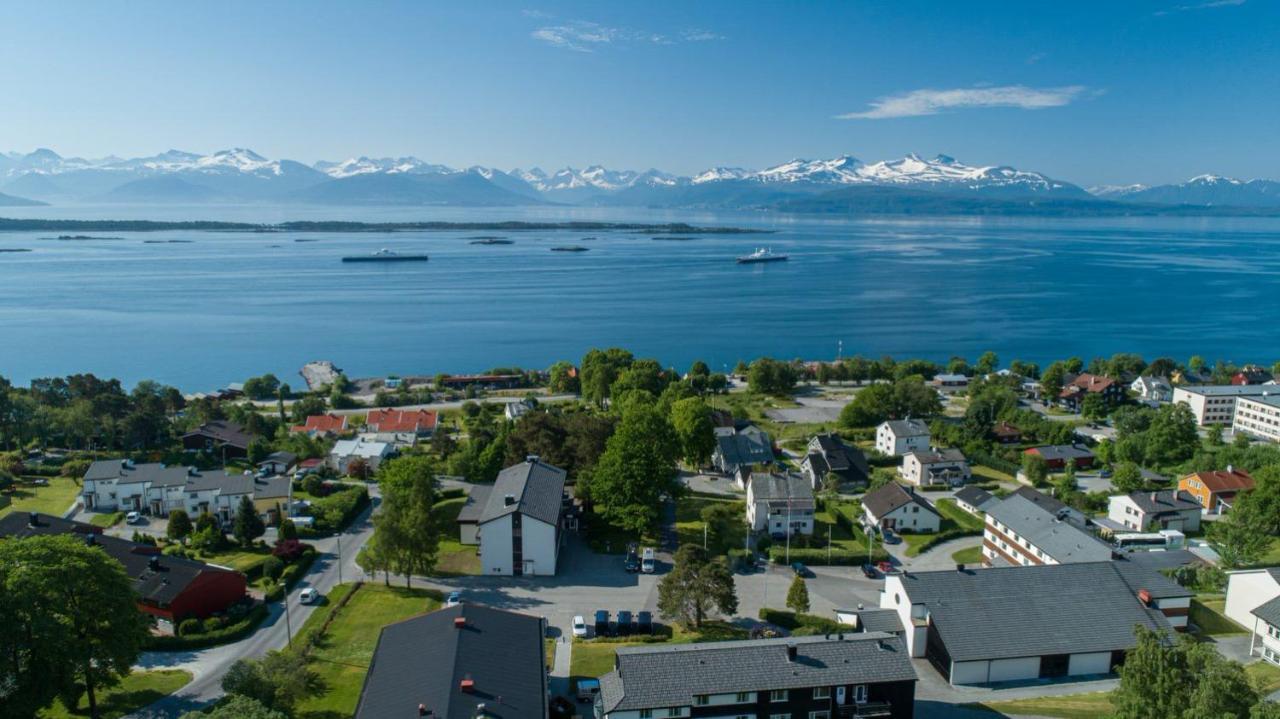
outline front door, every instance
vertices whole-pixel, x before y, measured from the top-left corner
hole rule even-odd
[[[836,689],[836,701],[838,705],[842,705],[846,704],[847,697],[846,690],[846,686],[838,686]]]
[[[523,574],[531,576],[535,574],[534,567],[534,560],[523,560]]]
[[[863,704],[867,702],[868,698],[867,685],[858,685],[855,687],[854,698],[856,704]]]

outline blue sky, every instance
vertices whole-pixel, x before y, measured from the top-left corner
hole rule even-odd
[[[716,165],[762,167],[797,157],[856,156],[869,162],[904,155],[945,153],[972,164],[1012,164],[1083,184],[1175,181],[1206,172],[1251,178],[1280,176],[1280,44],[1275,40],[1280,4],[1263,0],[1170,0],[1142,2],[919,2],[761,3],[753,2],[301,3],[11,3],[0,9],[0,65],[6,68],[0,112],[0,149],[26,151],[46,145],[66,155],[145,155],[173,148],[204,152],[235,146],[304,161],[407,154],[452,165],[653,167],[686,174]]]

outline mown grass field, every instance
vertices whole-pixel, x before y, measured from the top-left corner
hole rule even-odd
[[[157,670],[144,672],[135,672],[124,678],[120,685],[97,693],[99,716],[103,719],[115,719],[147,706],[180,689],[192,680],[192,674],[184,670]],[[83,697],[75,711],[68,711],[59,701],[36,715],[42,719],[70,719],[74,717],[89,717],[87,702]]]
[[[60,517],[71,507],[80,491],[80,484],[73,479],[62,477],[49,477],[47,486],[37,486],[27,481],[18,482],[6,496],[12,500],[9,505],[0,509],[0,516],[13,512],[29,512],[33,511]]]
[[[621,647],[638,646],[646,646],[644,642],[614,642],[574,641],[572,648],[570,671],[571,686],[575,689],[577,680],[584,678],[597,678],[613,669],[616,650]],[[742,628],[723,622],[714,621],[705,623],[699,631],[687,631],[677,626],[672,627],[672,637],[667,643],[689,643],[701,641],[721,641],[747,639],[749,633]]]
[[[437,502],[433,510],[437,523],[446,530],[440,541],[438,558],[435,574],[442,576],[475,575],[480,573],[480,562],[478,558],[478,546],[461,544],[459,527],[456,521],[457,516],[466,502],[466,497],[458,497]]]

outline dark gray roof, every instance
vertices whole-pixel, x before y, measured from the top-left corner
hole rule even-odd
[[[220,443],[243,449],[247,449],[254,436],[246,431],[241,425],[231,422],[220,420],[215,420],[200,426],[185,434],[183,438],[197,436],[208,437]]]
[[[1111,548],[1088,532],[1048,511],[1036,503],[1019,494],[1014,494],[985,509],[986,514],[1005,526],[1060,563],[1105,561],[1111,558]]]
[[[801,477],[796,476],[762,472],[751,474],[750,479],[751,494],[755,501],[776,501],[785,502],[789,501],[796,507],[812,507],[814,503],[814,497],[811,485]]]
[[[542,619],[474,604],[463,604],[411,618],[382,628],[355,712],[356,719],[380,719],[400,717],[417,717],[420,704],[441,719],[473,719],[479,704],[485,705],[485,715],[499,719],[523,719],[545,717],[546,697]],[[467,678],[474,682],[472,693],[462,691],[461,682]],[[464,628],[455,628],[455,619],[461,617],[467,622]]]
[[[1168,512],[1177,512],[1190,510],[1199,511],[1202,507],[1190,494],[1179,490],[1164,490],[1156,492],[1133,492],[1128,495],[1129,499],[1140,509],[1145,513],[1151,513],[1158,514]]]
[[[532,517],[554,526],[558,524],[561,509],[566,477],[566,471],[529,457],[525,462],[505,468],[500,472],[490,492],[478,522],[484,523],[517,511],[526,516]],[[510,495],[514,500],[509,506],[504,499]]]
[[[870,467],[862,451],[845,443],[840,437],[829,433],[815,436],[809,444],[810,450],[808,457],[815,471],[822,474],[832,472],[848,480],[866,480],[870,473]]]
[[[1081,459],[1094,456],[1088,448],[1078,445],[1045,445],[1032,448],[1037,451],[1040,456],[1047,460],[1054,460]]]
[[[896,634],[901,634],[904,630],[899,616],[896,610],[874,608],[870,609],[837,609],[836,612],[840,614],[851,614],[857,617],[857,630],[861,632],[882,632]]]
[[[914,455],[922,465],[941,463],[948,463],[965,462],[966,458],[964,454],[961,450],[954,448],[946,448],[944,449],[936,449],[928,451],[917,451],[909,452],[908,455]]]
[[[909,488],[895,482],[890,482],[865,494],[862,499],[862,504],[877,520],[900,507],[913,502],[934,514],[938,514],[932,504]]]
[[[258,463],[258,467],[268,462],[276,462],[285,464],[287,466],[291,466],[296,463],[298,457],[294,453],[286,451],[276,451],[268,455],[263,461]]]
[[[493,487],[492,485],[475,485],[470,488],[467,499],[457,516],[457,521],[467,523],[477,523],[484,510]]]
[[[222,470],[199,471],[189,477],[186,487],[187,491],[219,490],[223,494],[252,494],[255,499],[287,497],[290,489],[290,481],[288,477],[280,476],[261,478],[255,474],[233,473]]]
[[[1078,515],[1078,511],[1059,500],[1043,493],[1031,487],[1021,486],[1010,495],[1013,496],[1019,496],[1034,503],[1051,514],[1057,515],[1064,510]]]
[[[1273,626],[1280,627],[1280,595],[1260,605],[1252,610],[1251,613],[1269,624]]]
[[[726,433],[716,434],[717,448],[726,465],[737,466],[772,462],[774,458],[769,434],[752,426],[731,434]]]
[[[917,680],[916,675],[903,643],[897,636],[881,633],[851,633],[838,635],[701,643],[679,645],[618,647],[615,669],[601,678],[601,701],[606,712],[693,705],[695,695]],[[788,646],[796,647],[797,658],[788,661]]]
[[[962,488],[955,493],[955,499],[980,509],[984,509],[986,505],[996,499],[994,495],[987,491],[977,486],[970,485]]]
[[[927,423],[919,419],[905,419],[903,420],[889,420],[885,422],[897,437],[920,436],[929,434],[929,429]]]
[[[1114,561],[1089,563],[1006,567],[961,571],[912,572],[900,576],[912,604],[925,604],[931,620],[953,661],[964,661],[1120,650],[1133,647],[1135,625],[1166,632],[1171,628],[1160,611],[1146,607],[1138,598],[1139,590],[1160,587],[1167,596],[1191,596],[1189,589],[1168,589],[1172,582],[1153,571],[1123,573]]]
[[[187,469],[182,466],[169,466],[159,463],[136,464],[124,459],[95,460],[89,467],[84,476],[83,480],[96,481],[115,479],[118,484],[149,483],[155,486],[173,486],[186,484]]]
[[[24,538],[33,536],[69,534],[87,539],[88,535],[93,535],[93,543],[121,564],[132,581],[134,589],[144,601],[166,608],[189,587],[198,576],[220,573],[233,573],[233,570],[217,567],[193,560],[161,554],[157,548],[102,534],[102,529],[89,524],[76,522],[42,514],[37,515],[38,524],[31,526],[28,512],[13,512],[0,518],[0,537]],[[152,557],[159,557],[159,568],[151,568]]]

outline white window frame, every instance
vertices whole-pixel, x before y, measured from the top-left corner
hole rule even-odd
[[[830,687],[815,687],[812,694],[812,698],[816,700],[829,699],[831,698],[831,691]]]

